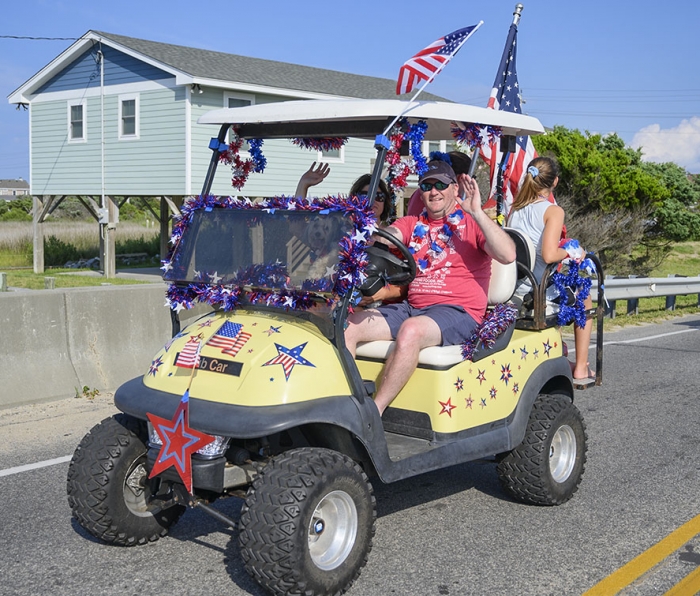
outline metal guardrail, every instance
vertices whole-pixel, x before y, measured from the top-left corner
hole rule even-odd
[[[666,278],[605,278],[604,283],[604,291],[607,301],[624,300],[662,296],[671,296],[695,294],[700,294],[700,277],[678,277],[674,276]],[[597,281],[593,279],[593,288],[597,288]]]

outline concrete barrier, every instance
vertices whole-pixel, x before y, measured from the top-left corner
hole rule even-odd
[[[69,397],[86,387],[110,392],[129,379],[145,373],[155,354],[171,337],[171,321],[169,311],[165,306],[165,284],[90,287],[0,294],[0,408]]]

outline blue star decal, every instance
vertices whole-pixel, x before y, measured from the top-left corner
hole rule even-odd
[[[159,357],[152,361],[152,362],[149,368],[148,375],[151,376],[149,375],[155,376],[159,368],[163,363],[163,361],[161,357],[159,355]]]
[[[520,349],[521,355],[521,359],[526,359],[528,354],[526,347],[526,345],[521,348]]]
[[[553,347],[549,344],[549,340],[547,340],[547,342],[543,344],[545,355],[549,356],[550,351],[552,348]]]

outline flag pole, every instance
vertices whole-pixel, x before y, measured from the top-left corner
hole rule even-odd
[[[453,53],[448,58],[445,62],[441,64],[431,77],[426,80],[416,92],[410,100],[404,110],[397,116],[394,119],[387,127],[382,134],[386,135],[396,123],[412,106],[412,104],[429,83],[433,81],[437,75],[438,75],[457,53],[468,39],[476,32],[483,23],[482,19],[474,28],[460,43]]]

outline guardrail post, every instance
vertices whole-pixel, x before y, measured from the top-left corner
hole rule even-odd
[[[639,298],[632,298],[627,301],[627,315],[639,315]],[[627,279],[635,279],[639,277],[638,275],[629,275]]]
[[[676,295],[672,295],[666,296],[666,300],[665,309],[668,311],[675,311],[676,307]],[[688,277],[676,274],[670,274],[666,277],[671,278]]]
[[[0,292],[6,292],[8,291],[7,284],[7,274],[4,272],[0,272]],[[700,301],[700,294],[699,296],[699,303]]]

